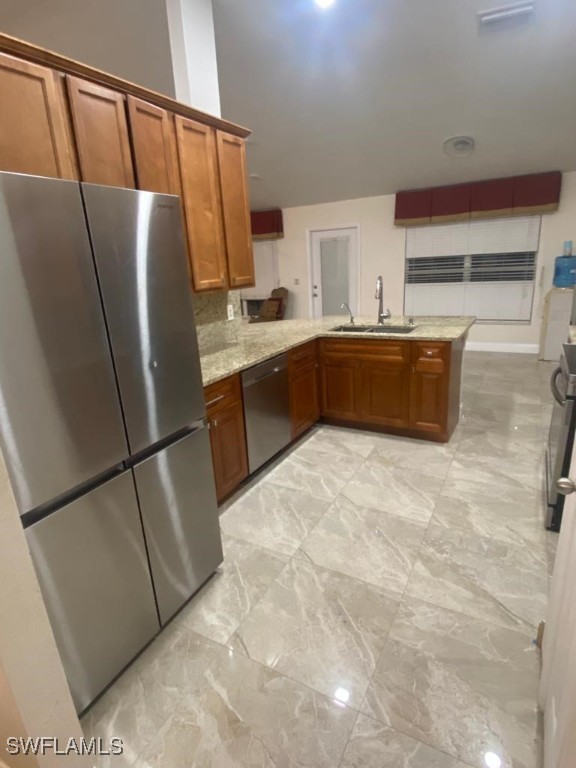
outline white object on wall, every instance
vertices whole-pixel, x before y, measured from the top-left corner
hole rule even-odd
[[[539,356],[540,360],[555,361],[559,359],[562,344],[567,342],[568,338],[574,292],[573,288],[552,288],[547,294],[545,300],[542,320]]]

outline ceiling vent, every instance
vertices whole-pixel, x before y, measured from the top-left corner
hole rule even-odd
[[[478,12],[478,18],[480,23],[487,26],[515,19],[517,19],[533,15],[535,11],[535,2],[525,1],[502,6],[487,10]]]
[[[445,154],[451,157],[462,157],[470,155],[475,150],[475,141],[472,136],[457,136],[449,138],[443,143],[443,147]]]

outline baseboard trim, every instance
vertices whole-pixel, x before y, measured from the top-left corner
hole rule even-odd
[[[468,351],[497,352],[506,353],[537,354],[539,351],[539,344],[516,343],[483,342],[467,340],[464,348]]]

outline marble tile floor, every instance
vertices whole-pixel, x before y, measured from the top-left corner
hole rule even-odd
[[[229,502],[220,517],[226,558],[220,570],[82,720],[86,735],[124,738],[125,755],[102,760],[101,768],[489,768],[541,768],[541,733],[536,701],[540,657],[532,642],[545,609],[556,536],[543,530],[543,450],[551,406],[547,383],[551,367],[528,355],[466,353],[462,419],[449,444],[440,445],[320,425]]]

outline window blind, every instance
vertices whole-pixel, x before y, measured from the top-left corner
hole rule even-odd
[[[405,313],[416,315],[442,314],[447,315],[475,315],[480,321],[509,322],[525,322],[530,320],[532,307],[540,229],[540,216],[528,216],[494,221],[478,221],[420,228],[407,231],[405,285]]]
[[[407,230],[406,251],[406,258],[444,257],[456,255],[534,252],[538,250],[541,220],[541,216],[527,216],[503,219],[472,221],[453,224],[421,227]]]

